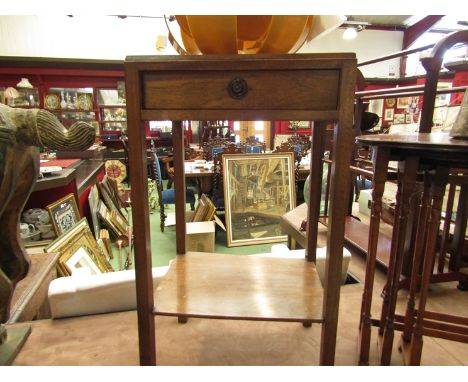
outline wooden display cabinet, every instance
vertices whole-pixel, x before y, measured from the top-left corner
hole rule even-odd
[[[15,88],[19,94],[19,96],[15,98],[9,98],[5,92],[7,88],[5,87],[0,87],[0,102],[12,107],[30,108],[39,107],[39,92],[38,88],[32,87],[34,88]]]
[[[127,129],[127,119],[125,93],[125,90],[123,82],[119,82],[118,87],[113,89],[109,88],[102,88],[96,89],[96,95],[99,112],[99,129],[101,138],[105,139],[110,137],[117,138],[123,134],[126,135]]]

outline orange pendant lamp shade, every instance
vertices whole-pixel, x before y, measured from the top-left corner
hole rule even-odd
[[[246,15],[238,16],[234,15],[212,16],[186,16],[175,16],[180,28],[181,38],[187,54],[232,54],[277,53],[296,53],[306,41],[310,41],[314,32],[314,19],[318,16],[290,15],[276,15],[272,16],[264,15]]]

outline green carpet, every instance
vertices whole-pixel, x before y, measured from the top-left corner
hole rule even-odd
[[[163,266],[168,265],[169,261],[176,257],[176,236],[175,225],[166,227],[163,233],[160,229],[160,220],[159,209],[150,214],[152,266]],[[222,230],[219,226],[216,226],[215,243],[215,252],[218,253],[242,255],[247,255],[261,253],[270,253],[272,245],[282,243],[286,244],[286,241],[282,242],[274,243],[251,245],[235,247],[227,247],[227,243],[226,232]],[[110,261],[115,271],[119,269],[118,252],[117,248],[113,248],[114,258]],[[165,207],[166,214],[173,213],[175,210],[173,205]],[[122,249],[123,257],[126,253],[126,249]],[[130,268],[134,268],[133,260]],[[190,209],[189,204],[186,209]]]
[[[152,258],[153,266],[158,266],[167,265],[169,261],[175,257],[176,245],[176,237],[175,226],[165,227],[165,231],[161,233],[160,226],[160,222],[159,211],[151,213],[150,217],[151,231],[151,240]],[[227,243],[226,232],[222,230],[219,226],[216,226],[215,243],[215,252],[219,253],[245,255],[260,253],[270,253],[272,245],[277,243],[262,244],[234,247],[227,247]],[[165,209],[167,213],[174,212],[174,206],[170,206]],[[188,204],[186,208],[190,208]],[[286,240],[282,243],[286,244]]]

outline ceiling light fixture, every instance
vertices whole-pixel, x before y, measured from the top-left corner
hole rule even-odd
[[[357,30],[353,27],[347,27],[343,33],[342,38],[346,40],[351,40],[356,38],[357,36]]]
[[[347,26],[347,27],[343,33],[342,38],[346,40],[351,40],[356,38],[357,37],[357,33],[360,32],[365,29],[366,26],[361,24],[358,24],[354,26]]]

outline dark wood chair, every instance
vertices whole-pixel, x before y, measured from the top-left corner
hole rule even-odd
[[[167,156],[169,157],[160,158],[161,163],[163,163],[166,173],[168,180],[166,187],[168,189],[172,188],[172,186],[174,179],[174,173],[173,160],[174,162],[173,156]],[[196,151],[193,148],[187,147],[185,149],[185,160],[205,159],[203,153]]]
[[[311,146],[310,136],[308,135],[300,135],[294,134],[296,135],[293,135],[287,139],[287,143],[292,147],[293,147],[296,152],[300,153],[301,157],[303,157],[307,155],[308,150],[310,150]]]
[[[165,210],[165,205],[170,204],[175,204],[175,192],[174,188],[163,190],[163,184],[162,179],[161,170],[158,157],[155,150],[154,145],[151,152],[152,158],[152,178],[156,184],[156,188],[158,195],[158,201],[160,212],[160,226],[161,232],[164,232],[165,222],[166,217]],[[195,195],[193,190],[186,188],[186,200],[190,205],[192,212],[195,208]]]
[[[217,211],[224,211],[224,193],[223,170],[223,160],[222,158],[224,154],[246,154],[245,146],[241,145],[240,146],[232,143],[225,147],[221,151],[217,152],[213,158],[214,170],[212,192],[211,198],[217,209]]]
[[[203,152],[203,156],[205,160],[209,161],[213,160],[213,156],[217,153],[219,152],[230,143],[228,139],[219,137],[215,137],[215,138],[210,139],[206,142],[203,143],[202,148]]]
[[[295,183],[296,195],[298,195],[298,188],[299,172],[299,168],[302,157],[302,151],[298,150],[296,150],[295,146],[292,145],[288,142],[284,142],[274,150],[273,153],[286,152],[293,152],[294,154],[294,159],[295,179]]]
[[[246,153],[265,153],[266,151],[266,146],[265,142],[261,142],[257,137],[253,136],[248,136],[242,144],[246,147]]]

